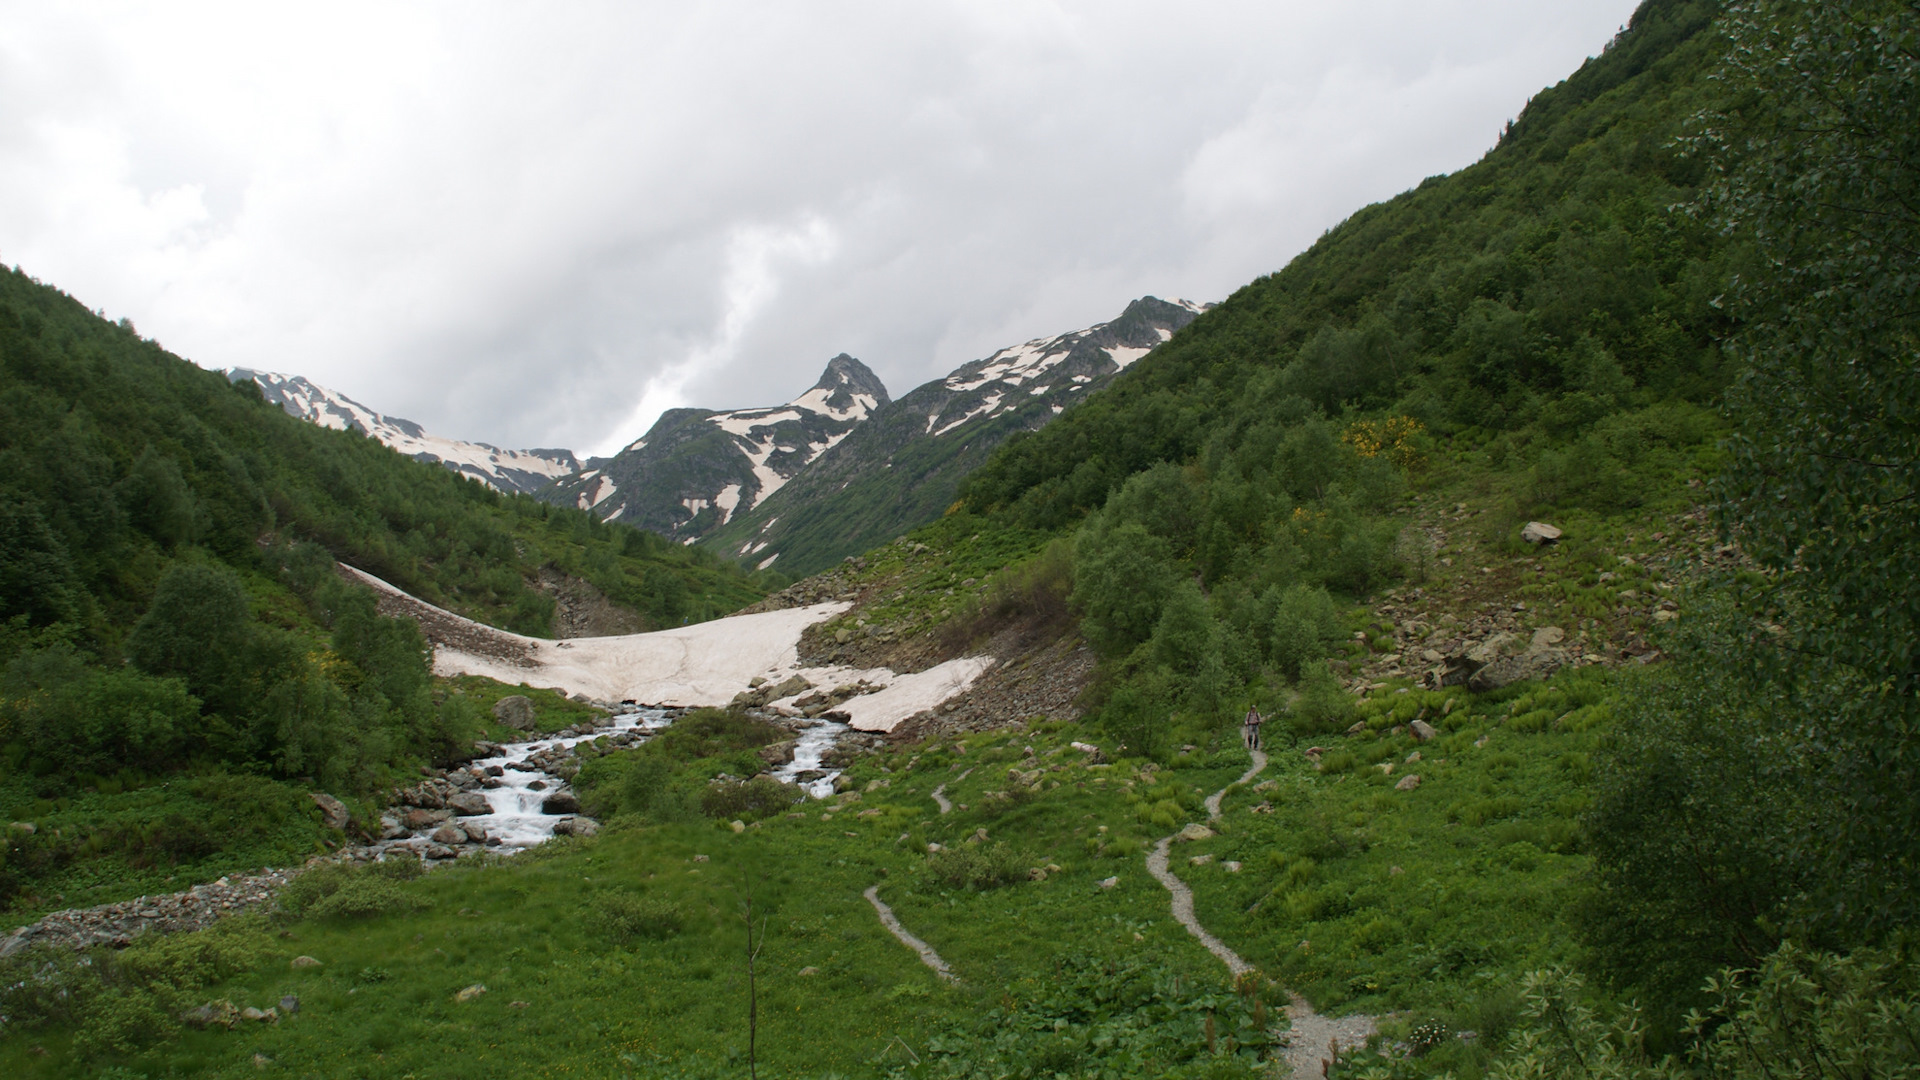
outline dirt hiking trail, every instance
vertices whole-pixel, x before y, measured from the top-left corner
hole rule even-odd
[[[1292,1028],[1283,1036],[1284,1058],[1294,1080],[1317,1080],[1340,1049],[1363,1044],[1375,1029],[1374,1018],[1361,1014],[1335,1019],[1321,1015],[1300,995],[1290,992],[1291,1002],[1286,1011]],[[1205,928],[1195,916],[1192,890],[1169,868],[1171,845],[1179,833],[1161,838],[1146,858],[1147,870],[1171,893],[1171,910],[1176,920],[1227,967],[1236,980],[1256,969]],[[1247,783],[1266,768],[1269,759],[1262,751],[1251,750],[1252,765],[1237,780],[1208,796],[1204,802],[1209,822],[1220,819],[1222,798],[1232,787]]]

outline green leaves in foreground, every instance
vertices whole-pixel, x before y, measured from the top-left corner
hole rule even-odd
[[[1118,1077],[1250,1077],[1262,1075],[1269,1043],[1267,1003],[1252,993],[1240,995],[1196,988],[1146,961],[1077,958],[1063,963],[1050,979],[1023,980],[1008,987],[1001,1005],[972,1020],[950,1024],[927,1040],[925,1056],[899,1064],[889,1075],[894,1078],[1046,1077],[1056,1075]]]
[[[1512,1052],[1489,1073],[1491,1080],[1547,1080],[1573,1076],[1589,1080],[1673,1080],[1698,1075],[1739,1079],[1810,1080],[1829,1077],[1871,1077],[1892,1080],[1920,1077],[1920,1005],[1911,958],[1902,953],[1863,953],[1847,958],[1805,951],[1788,943],[1756,970],[1724,972],[1706,984],[1715,1001],[1707,1011],[1690,1016],[1689,1029],[1698,1039],[1689,1055],[1691,1071],[1671,1058],[1655,1060],[1647,1053],[1637,1010],[1630,1007],[1605,1017],[1588,1002],[1580,978],[1559,970],[1533,973],[1526,983],[1524,1014],[1531,1023],[1516,1036]],[[1390,1070],[1367,1070],[1363,1077]]]

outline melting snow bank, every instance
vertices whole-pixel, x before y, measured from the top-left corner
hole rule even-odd
[[[865,731],[889,732],[903,720],[920,712],[930,710],[966,691],[994,662],[992,657],[978,656],[954,659],[919,673],[895,676],[881,668],[882,675],[891,679],[885,689],[848,700],[839,707],[847,715],[852,728]]]
[[[929,710],[966,691],[993,661],[988,657],[963,657],[916,674],[898,675],[888,669],[802,668],[798,659],[798,642],[804,629],[850,609],[850,603],[836,602],[731,617],[652,633],[553,641],[512,634],[479,624],[424,603],[372,575],[347,567],[350,573],[394,601],[390,608],[416,618],[435,647],[434,670],[440,675],[481,675],[509,684],[526,684],[607,701],[641,701],[680,707],[725,706],[757,677],[776,684],[797,673],[815,687],[838,687],[862,680],[885,689],[844,701],[838,708],[853,729],[886,733],[913,714]]]

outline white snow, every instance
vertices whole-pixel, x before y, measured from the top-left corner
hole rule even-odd
[[[980,405],[969,411],[965,415],[942,426],[932,434],[936,437],[940,436],[964,424],[974,418],[989,413],[999,405],[1004,395],[999,392],[994,392],[985,397]]]
[[[792,407],[804,409],[842,421],[864,419],[877,404],[877,399],[870,394],[851,394],[851,403],[846,410],[833,409],[826,400],[838,391],[814,387],[789,403]]]
[[[779,557],[780,553],[777,552],[756,564],[756,568],[763,570],[771,566]]]
[[[263,372],[248,372],[263,390],[275,392],[282,397],[282,408],[291,415],[329,429],[358,429],[397,451],[412,457],[427,456],[491,486],[501,487],[502,471],[509,470],[553,479],[572,473],[578,466],[570,451],[537,452],[501,449],[488,444],[445,438],[420,431],[418,424],[384,415],[340,393],[313,383],[303,377]]]
[[[786,483],[788,479],[764,463],[767,455],[763,454],[755,461],[750,454],[751,468],[759,484],[749,509],[757,506]]]
[[[1152,350],[1149,348],[1116,346],[1104,349],[1119,369],[1124,369]]]
[[[714,505],[721,510],[721,524],[725,524],[731,517],[740,500],[741,484],[731,484],[722,489],[714,498]]]
[[[767,428],[785,421],[796,421],[801,419],[800,413],[790,408],[778,408],[770,410],[745,410],[715,414],[708,418],[709,422],[733,434],[745,437],[756,427]]]
[[[931,709],[969,689],[972,683],[992,665],[994,659],[985,655],[954,659],[920,673],[892,676],[884,690],[850,699],[838,707],[850,716],[850,726],[857,730],[886,732],[892,730],[901,721],[919,712]]]
[[[1050,385],[1043,384],[1032,388],[1029,392],[1030,396],[1039,396],[1045,394],[1051,389]]]
[[[439,618],[465,623],[472,632],[516,645],[530,656],[531,667],[437,645],[433,668],[438,675],[482,675],[510,685],[527,684],[608,701],[635,700],[657,705],[723,706],[758,676],[776,682],[798,673],[819,688],[832,688],[865,679],[886,689],[841,704],[858,730],[887,731],[915,713],[934,708],[965,690],[994,662],[990,656],[963,657],[915,674],[898,675],[888,669],[808,668],[799,667],[797,645],[804,628],[847,611],[851,603],[831,603],[737,616],[652,633],[555,641],[522,636],[482,626],[440,610]],[[370,586],[393,595],[409,596],[391,585],[362,571],[346,568]]]
[[[602,475],[598,477],[592,492],[589,505],[594,507],[598,506],[617,491],[617,484],[608,477]]]

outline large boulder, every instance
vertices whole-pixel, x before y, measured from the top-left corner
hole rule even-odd
[[[1546,677],[1559,668],[1573,662],[1574,654],[1558,647],[1566,638],[1565,631],[1555,625],[1536,629],[1524,651],[1516,653],[1509,650],[1473,672],[1466,682],[1470,690],[1481,691],[1497,689],[1517,682]]]
[[[485,815],[493,813],[493,809],[489,801],[482,795],[477,792],[462,792],[446,800],[446,808],[461,816]]]
[[[778,767],[792,762],[797,744],[797,740],[788,740],[761,747],[758,752],[762,761],[772,767]]]
[[[595,836],[600,828],[599,822],[589,817],[582,816],[567,817],[555,824],[554,835],[572,836],[585,838]]]
[[[552,815],[565,815],[578,814],[582,808],[574,792],[564,790],[555,792],[544,799],[542,805],[542,813]]]
[[[1521,529],[1521,537],[1525,542],[1536,545],[1548,545],[1556,542],[1562,537],[1562,531],[1557,527],[1546,523],[1530,521]]]
[[[504,726],[522,731],[532,731],[535,725],[533,702],[525,695],[510,695],[499,700],[494,706],[493,713],[496,720]]]
[[[329,794],[316,792],[310,794],[310,798],[323,814],[323,822],[328,829],[343,830],[350,824],[351,815],[344,802]]]

